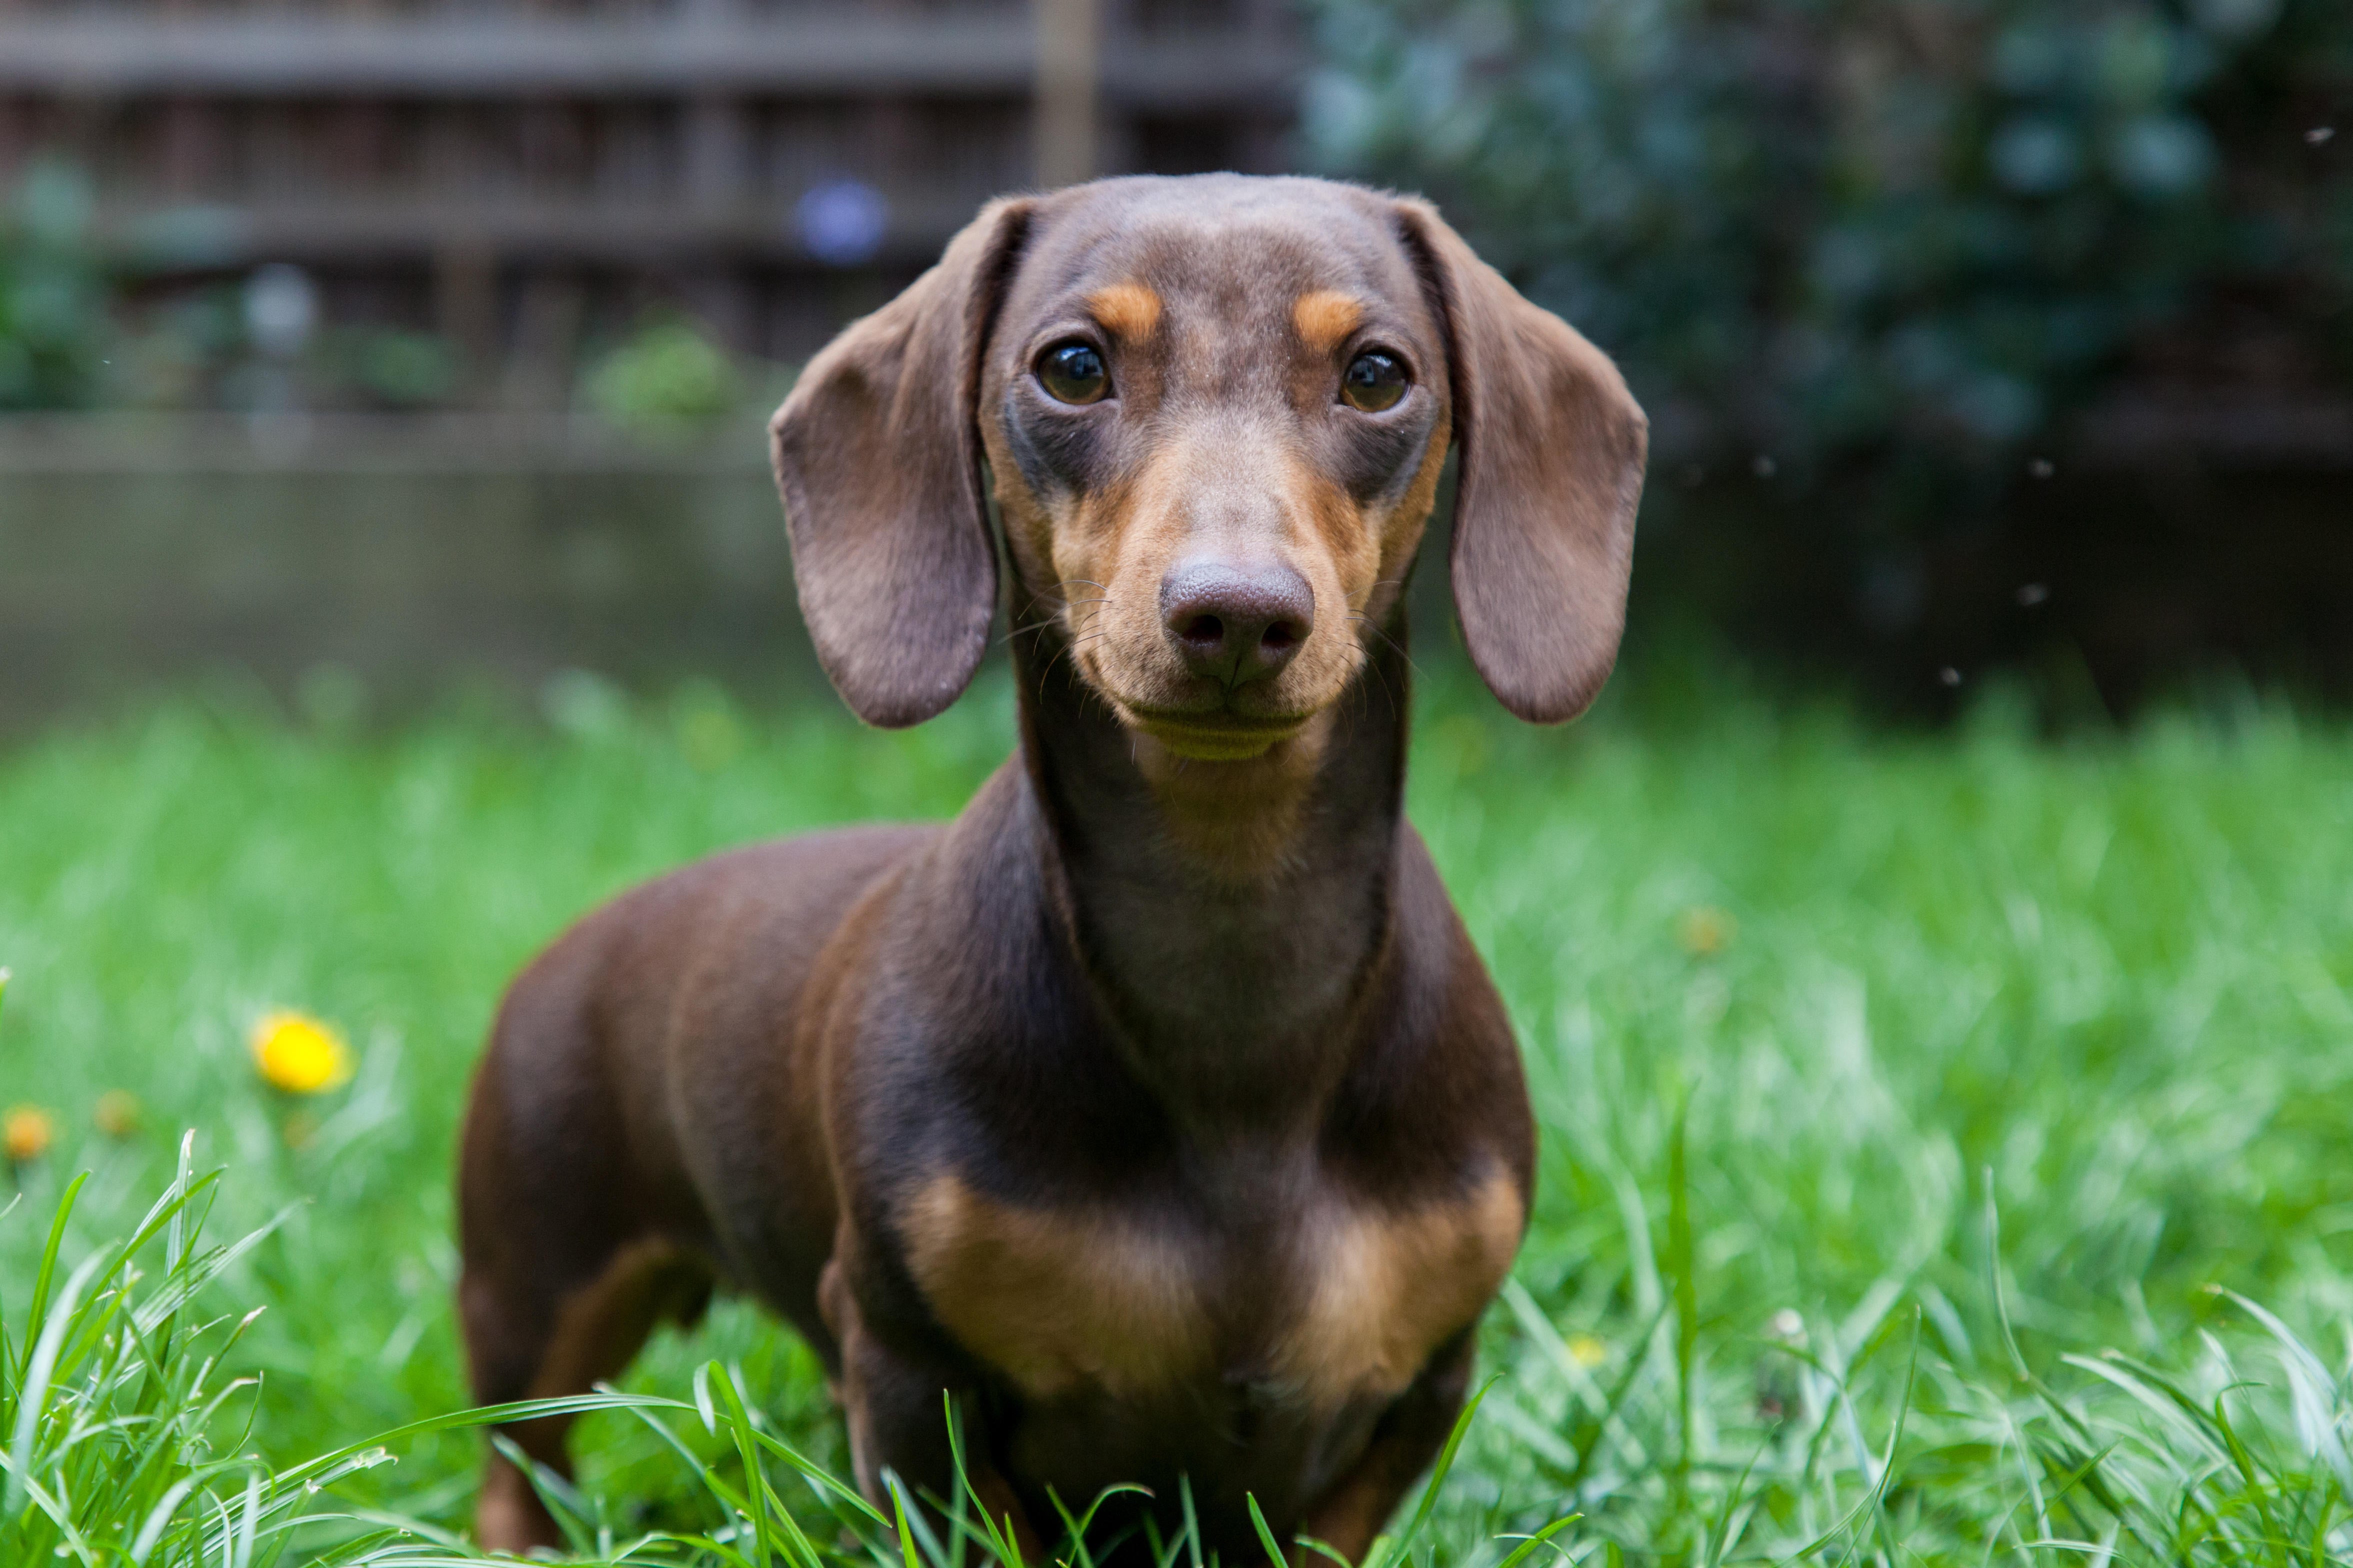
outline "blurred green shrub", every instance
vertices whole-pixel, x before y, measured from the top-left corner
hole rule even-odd
[[[86,179],[66,165],[40,160],[32,164],[0,207],[0,410],[80,405],[96,397],[109,331],[107,281],[90,240],[94,198]]]
[[[449,401],[461,383],[459,357],[448,340],[435,333],[380,326],[358,326],[332,329],[323,334],[313,372],[324,389],[319,395],[385,408],[403,410],[431,408]]]
[[[199,405],[214,395],[224,366],[232,363],[243,345],[243,329],[233,289],[216,285],[191,292],[152,310],[115,341],[106,394],[110,400],[132,407],[164,409]]]
[[[1692,476],[1727,463],[1841,494],[1810,525],[1900,538],[1971,514],[2120,372],[2149,369],[2200,314],[2250,302],[2294,321],[2301,352],[2337,388],[2353,381],[2353,129],[2327,122],[2353,70],[2353,6],[2343,0],[1312,0],[1323,64],[1308,93],[1307,136],[1328,168],[1428,192],[1492,261],[1619,357],[1653,416],[1658,462]]]
[[[595,365],[585,385],[589,404],[599,414],[621,427],[659,433],[722,417],[740,406],[747,392],[742,374],[727,353],[687,321],[667,319],[649,321]]]

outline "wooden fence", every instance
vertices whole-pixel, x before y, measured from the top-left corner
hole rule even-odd
[[[562,355],[586,320],[627,314],[656,296],[681,300],[740,348],[791,359],[936,252],[946,236],[993,193],[1103,173],[1275,167],[1293,113],[1301,54],[1279,0],[0,0],[0,184],[38,153],[62,153],[96,176],[105,242],[172,284],[284,260],[311,269],[331,318],[436,328],[480,360],[519,352]],[[849,191],[849,232],[808,207],[812,194]]]

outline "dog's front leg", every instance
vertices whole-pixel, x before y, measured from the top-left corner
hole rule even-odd
[[[1414,1382],[1384,1414],[1365,1452],[1309,1509],[1302,1533],[1337,1550],[1351,1563],[1359,1563],[1413,1482],[1430,1466],[1444,1445],[1463,1405],[1473,1360],[1473,1332],[1467,1328],[1441,1346]],[[1301,1548],[1293,1552],[1294,1564],[1312,1561],[1312,1553]]]
[[[976,1502],[998,1531],[1009,1531],[1026,1563],[1045,1563],[1044,1542],[997,1464],[990,1436],[976,1418],[980,1403],[968,1373],[944,1358],[905,1343],[867,1323],[838,1259],[825,1270],[820,1288],[820,1308],[841,1349],[841,1372],[836,1392],[845,1412],[857,1480],[867,1498],[888,1515],[894,1505],[884,1477],[895,1477],[915,1504],[924,1507],[934,1528],[944,1528],[960,1490],[955,1452],[949,1440],[950,1399],[962,1427],[963,1485],[969,1487],[968,1508]]]

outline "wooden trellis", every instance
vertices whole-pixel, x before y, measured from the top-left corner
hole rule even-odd
[[[301,264],[321,280],[330,316],[438,327],[483,360],[562,351],[586,312],[623,310],[657,294],[681,300],[742,347],[790,357],[927,258],[993,193],[1116,171],[1273,167],[1295,102],[1298,48],[1280,0],[0,0],[0,181],[43,150],[65,153],[96,177],[105,238],[167,279],[225,275],[272,260]],[[880,197],[849,257],[813,244],[803,198],[847,181]]]

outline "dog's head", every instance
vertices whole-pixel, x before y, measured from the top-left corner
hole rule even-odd
[[[771,426],[804,612],[823,665],[850,707],[877,725],[915,723],[942,710],[967,684],[984,651],[997,592],[981,461],[993,479],[1022,610],[1058,621],[1074,666],[1126,724],[1186,756],[1230,760],[1259,754],[1330,706],[1350,684],[1403,586],[1450,441],[1461,447],[1452,588],[1472,660],[1504,706],[1533,721],[1564,721],[1586,708],[1609,673],[1619,642],[1646,446],[1646,421],[1609,360],[1558,318],[1525,301],[1424,203],[1320,180],[1211,176],[1117,179],[991,205],[953,241],[940,264],[813,359]]]

